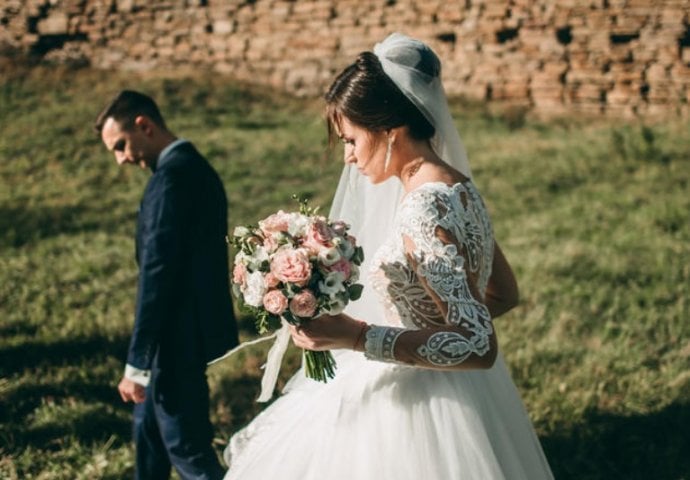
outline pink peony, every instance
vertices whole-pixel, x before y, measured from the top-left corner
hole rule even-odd
[[[246,265],[239,263],[234,266],[233,271],[233,280],[232,278],[233,283],[240,285],[244,285],[246,282],[247,272]]]
[[[266,237],[270,237],[273,232],[287,232],[289,227],[290,215],[282,210],[279,210],[277,213],[273,214],[261,221],[259,221],[259,227]]]
[[[312,267],[306,250],[302,249],[290,250],[292,249],[284,249],[278,251],[271,260],[270,271],[280,282],[290,282],[302,286],[306,284],[311,276],[311,271]]]
[[[276,315],[280,315],[285,311],[288,306],[288,300],[286,296],[279,290],[271,290],[264,295],[262,300],[264,307],[268,312]]]
[[[312,317],[315,313],[317,308],[317,300],[313,293],[309,290],[303,290],[295,295],[289,303],[289,308],[292,314],[299,317],[306,318]]]

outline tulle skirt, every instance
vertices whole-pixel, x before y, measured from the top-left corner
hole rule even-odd
[[[338,367],[335,379],[323,384],[305,378],[300,370],[288,384],[283,395],[259,415],[245,428],[232,437],[224,455],[229,470],[225,478],[237,480],[433,480],[489,479],[534,480],[553,478],[533,428],[501,356],[491,370],[460,372],[436,371],[371,361],[358,352],[343,351],[336,354]]]

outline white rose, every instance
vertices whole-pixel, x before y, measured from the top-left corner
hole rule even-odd
[[[236,226],[233,232],[233,236],[236,237],[243,237],[248,235],[252,232],[246,227],[242,226]]]
[[[345,287],[343,283],[345,279],[344,273],[336,271],[328,273],[324,279],[319,283],[319,291],[324,294],[328,295],[332,298],[334,298],[336,294],[340,292],[345,291]]]
[[[266,248],[262,246],[257,246],[253,253],[248,257],[248,266],[253,270],[257,270],[261,267],[262,263],[269,260],[269,254]]]
[[[288,226],[288,231],[290,235],[295,236],[302,236],[306,235],[307,229],[311,222],[310,218],[304,215],[295,213],[290,215]]]
[[[334,264],[340,260],[342,256],[338,248],[334,247],[325,248],[318,252],[318,258],[319,262],[326,266],[330,266]]]
[[[235,259],[235,263],[240,263],[245,265],[249,265],[251,262],[251,256],[250,256],[243,251],[240,251],[236,254]]]
[[[254,272],[247,275],[247,283],[243,292],[244,296],[244,301],[249,305],[256,307],[261,307],[262,305],[263,297],[266,292],[266,288],[262,272]]]

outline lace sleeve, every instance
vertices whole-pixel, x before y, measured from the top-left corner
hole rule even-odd
[[[398,362],[429,368],[474,368],[491,366],[496,353],[496,341],[489,311],[484,303],[481,285],[482,271],[493,259],[485,258],[487,250],[482,248],[484,242],[494,242],[488,222],[475,226],[475,217],[468,209],[468,198],[460,196],[456,205],[449,196],[423,195],[405,202],[401,216],[401,230],[408,262],[417,279],[440,312],[444,323],[437,326],[413,329],[373,326],[366,333],[365,354],[371,359]]]

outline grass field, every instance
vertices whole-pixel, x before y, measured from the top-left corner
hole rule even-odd
[[[107,99],[121,87],[136,88],[156,96],[173,131],[193,141],[221,174],[229,196],[231,226],[253,221],[277,209],[293,206],[291,194],[300,194],[327,210],[341,165],[328,155],[319,101],[302,101],[233,83],[214,74],[188,77],[42,69],[6,75],[0,81],[0,479],[118,479],[132,477],[133,463],[130,429],[131,407],[121,403],[115,388],[121,375],[131,326],[136,280],[133,240],[136,211],[148,174],[135,168],[118,169],[92,130],[92,121]],[[521,306],[496,322],[501,346],[558,479],[690,479],[690,130],[686,122],[645,123],[576,119],[545,122],[526,118],[520,110],[489,111],[485,106],[457,101],[453,107],[471,159],[475,179],[493,215],[496,234],[515,269],[521,287]],[[219,453],[230,434],[263,408],[255,400],[265,347],[258,347],[209,368],[213,416]],[[298,354],[293,349],[280,377],[283,383],[297,367]],[[242,317],[242,338],[252,338],[251,319]]]

